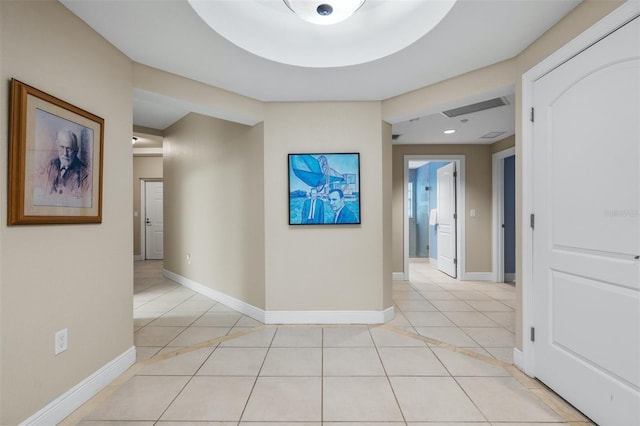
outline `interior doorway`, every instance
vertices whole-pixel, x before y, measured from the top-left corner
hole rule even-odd
[[[438,170],[449,164],[456,170],[452,175],[455,179],[449,193],[455,197],[450,207],[453,220],[447,224],[454,228],[450,229],[449,250],[448,256],[453,270],[449,271],[451,276],[462,278],[464,269],[464,217],[462,213],[465,207],[464,180],[464,156],[458,155],[445,156],[441,155],[404,155],[404,279],[409,279],[409,260],[432,263],[437,266],[439,255],[438,241],[437,194],[437,178]]]
[[[515,250],[515,220],[516,216],[515,209],[515,148],[510,148],[493,154],[493,238],[493,270],[495,282],[514,282],[516,273]]]
[[[163,243],[163,180],[141,180],[141,208],[142,214],[141,231],[141,250],[143,260],[160,260],[164,258]]]

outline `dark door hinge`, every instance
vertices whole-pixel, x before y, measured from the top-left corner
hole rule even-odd
[[[536,328],[532,327],[530,329],[530,340],[533,342],[535,342],[535,329]]]
[[[535,112],[534,114],[534,109],[532,106],[530,109],[530,121],[533,122],[534,122],[534,118]]]
[[[530,227],[533,229],[535,229],[535,216],[534,214],[530,214]]]

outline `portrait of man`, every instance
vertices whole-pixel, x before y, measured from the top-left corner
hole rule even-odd
[[[92,133],[90,129],[65,119],[43,111],[37,111],[36,130],[36,143],[35,158],[37,166],[35,170],[33,204],[37,206],[78,207],[91,207],[92,201],[92,171],[90,165],[86,163],[90,161],[92,149]]]
[[[289,154],[289,225],[349,224],[360,224],[360,212],[359,153],[329,153],[303,154]]]
[[[47,170],[50,193],[65,194],[72,196],[81,196],[90,188],[91,180],[90,172],[86,165],[82,162],[78,156],[79,149],[78,138],[75,133],[70,130],[62,130],[57,132],[56,137],[56,142],[58,154],[56,158],[52,159]]]
[[[316,188],[311,188],[309,198],[306,199],[303,205],[301,219],[301,223],[308,224],[319,224],[324,223],[324,204],[323,200],[318,198],[318,192]]]
[[[329,192],[328,197],[330,206],[334,213],[334,218],[333,223],[358,223],[358,220],[354,212],[345,204],[344,195],[343,191],[339,189],[334,189]]]

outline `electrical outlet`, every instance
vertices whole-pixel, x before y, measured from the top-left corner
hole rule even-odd
[[[191,264],[191,254],[187,254],[186,257],[187,263],[190,264]]]
[[[55,333],[55,356],[67,350],[68,346],[68,329],[65,328]]]

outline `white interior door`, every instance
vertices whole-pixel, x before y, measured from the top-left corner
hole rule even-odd
[[[145,184],[145,255],[146,259],[163,259],[163,181],[147,181]]]
[[[533,312],[535,328],[535,375],[597,423],[604,425],[636,425],[640,424],[640,249],[640,219],[639,215],[640,167],[640,17],[629,23],[538,80],[534,83],[533,164],[533,205],[535,216],[533,235]]]
[[[437,170],[437,261],[438,269],[447,274],[455,278],[456,273],[456,186],[455,163],[451,162]]]

